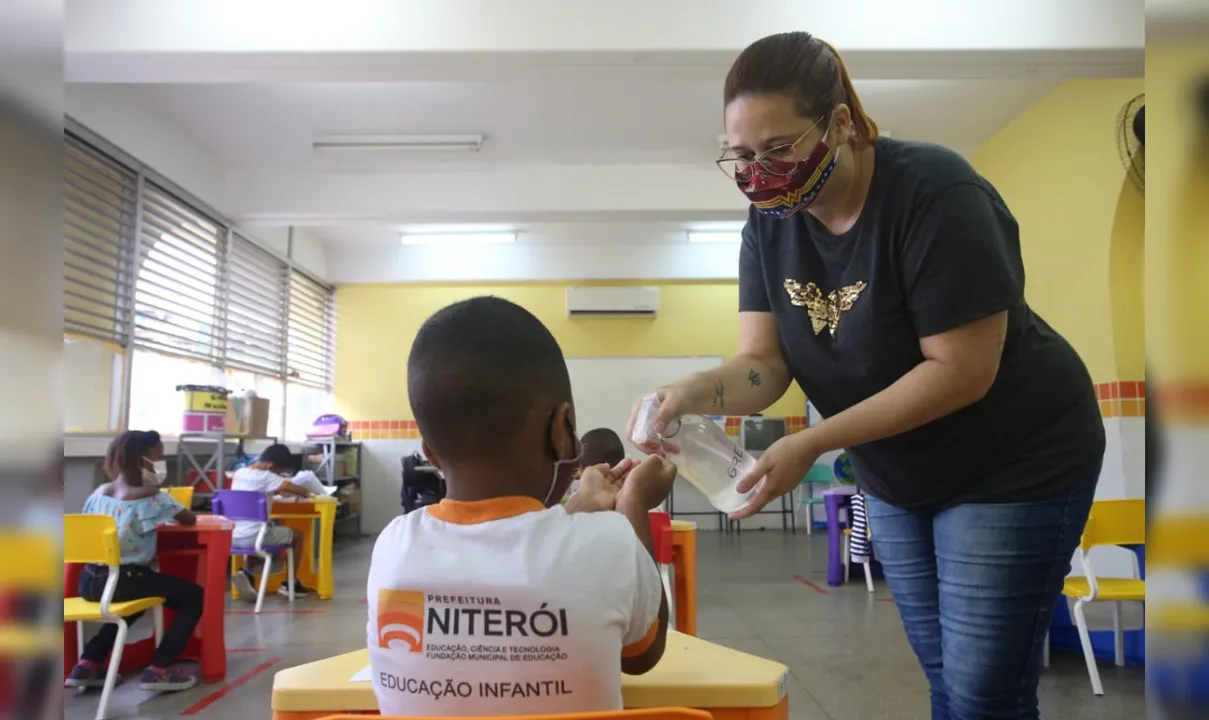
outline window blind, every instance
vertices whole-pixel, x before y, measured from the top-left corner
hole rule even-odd
[[[67,333],[118,343],[124,346],[127,342],[133,266],[133,244],[135,233],[137,174],[71,135],[65,135],[63,188],[64,276],[64,328]]]
[[[333,384],[334,310],[334,294],[332,290],[293,269],[290,274],[287,349],[287,377],[292,382],[319,388],[330,390]]]
[[[241,236],[232,235],[227,262],[226,308],[226,366],[280,378],[285,364],[285,330],[287,309],[288,269],[286,264]]]
[[[220,300],[220,280],[224,275],[225,228],[149,179],[143,186],[139,267],[135,289],[135,344],[141,348],[222,365],[223,357]]]

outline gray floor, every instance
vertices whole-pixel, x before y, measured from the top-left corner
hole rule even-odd
[[[706,639],[785,663],[792,671],[789,687],[791,717],[797,720],[919,720],[929,717],[927,685],[906,640],[895,608],[880,580],[872,597],[860,581],[839,589],[825,585],[826,537],[750,531],[736,536],[702,532],[699,541],[699,634]],[[188,711],[199,720],[240,717],[268,717],[272,676],[276,670],[364,647],[365,629],[364,584],[372,542],[340,543],[336,551],[336,596],[331,602],[311,599],[294,603],[295,610],[319,611],[311,614],[227,615],[228,684],[253,673],[244,683],[213,700],[224,685],[202,685],[184,693],[150,696],[130,681],[116,692],[110,711],[117,718],[170,718]],[[1042,711],[1046,717],[1067,720],[1132,720],[1144,716],[1142,669],[1100,665],[1106,696],[1093,697],[1081,656],[1057,654],[1041,681]],[[98,692],[80,696],[67,693],[65,719],[89,720],[95,715]],[[284,599],[266,597],[266,611],[285,609]],[[796,578],[809,580],[828,592],[824,596]]]

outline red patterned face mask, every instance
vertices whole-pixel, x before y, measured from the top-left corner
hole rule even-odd
[[[837,161],[836,152],[821,139],[806,160],[796,162],[767,158],[748,164],[746,172],[736,174],[736,182],[739,188],[749,199],[759,212],[778,219],[788,218],[813,204],[832,173]]]

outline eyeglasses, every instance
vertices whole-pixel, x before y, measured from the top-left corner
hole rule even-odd
[[[725,156],[718,159],[716,163],[720,170],[732,180],[740,182],[748,182],[752,179],[756,166],[760,168],[761,172],[776,176],[783,177],[789,175],[791,171],[781,171],[776,169],[767,161],[771,158],[776,159],[789,155],[795,150],[796,146],[821,123],[824,117],[819,117],[814,123],[793,142],[777,146],[760,153],[751,158],[745,158],[734,156]]]

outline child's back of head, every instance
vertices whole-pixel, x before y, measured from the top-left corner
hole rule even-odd
[[[426,456],[445,473],[449,498],[469,500],[506,496],[532,497],[551,504],[561,498],[574,472],[579,454],[568,370],[557,341],[538,319],[522,307],[497,297],[477,297],[443,308],[427,320],[417,334],[408,361],[408,393]]]
[[[581,462],[581,467],[589,467],[600,464],[606,464],[613,468],[626,457],[625,448],[620,438],[613,430],[606,428],[598,428],[587,432],[582,436],[583,456]]]

